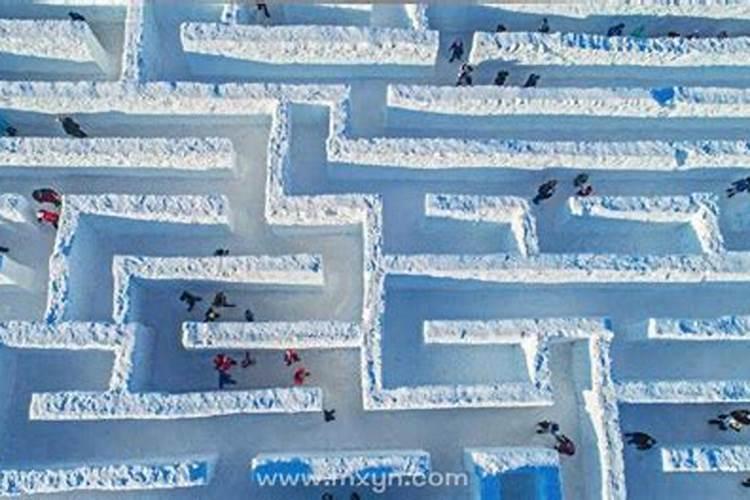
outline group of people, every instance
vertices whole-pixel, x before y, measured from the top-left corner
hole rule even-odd
[[[474,67],[467,63],[462,63],[459,69],[456,86],[473,86],[473,75]],[[458,38],[453,41],[449,48],[451,54],[449,60],[451,63],[457,60],[461,62],[464,52],[464,45],[462,39]],[[494,84],[498,86],[504,86],[510,74],[507,70],[499,70],[494,80]],[[524,88],[535,87],[540,79],[540,74],[531,73],[523,85]]]
[[[544,181],[537,189],[537,193],[533,199],[533,203],[537,204],[552,197],[555,193],[559,182],[555,179]],[[588,174],[580,173],[573,180],[573,185],[576,190],[575,194],[580,197],[584,197],[592,195],[594,191]]]
[[[708,420],[709,425],[715,425],[722,431],[732,430],[739,433],[744,427],[750,425],[750,410],[744,409],[736,409],[738,410],[733,410],[726,414],[719,414],[716,418]]]
[[[576,449],[574,442],[566,435],[560,432],[560,427],[558,423],[544,419],[536,424],[536,434],[550,434],[555,440],[554,449],[562,455],[571,456],[575,455]]]
[[[625,30],[626,24],[621,22],[609,27],[606,32],[606,37],[619,37],[626,36]],[[646,24],[640,24],[633,29],[627,36],[635,38],[646,38]],[[547,18],[543,18],[541,23],[537,30],[540,33],[547,34],[551,32],[551,28]],[[701,31],[695,30],[684,37],[691,39],[702,37]],[[721,39],[728,38],[729,34],[726,30],[721,30],[715,36]],[[508,31],[507,27],[503,24],[497,24],[496,33],[500,33]],[[674,31],[669,31],[667,34],[668,37],[682,37],[681,33]]]
[[[78,138],[86,138],[88,136],[83,130],[78,122],[69,116],[60,115],[56,118],[62,127],[67,136]],[[19,131],[17,128],[1,117],[0,118],[0,136],[14,137],[18,135]]]
[[[57,229],[59,222],[60,214],[59,210],[62,204],[62,196],[55,190],[51,188],[42,188],[32,191],[32,198],[41,206],[36,213],[37,222],[44,224],[48,224]]]
[[[727,198],[731,198],[738,194],[742,192],[750,192],[750,177],[745,177],[731,183],[730,187],[726,189]]]
[[[473,83],[472,73],[474,69],[472,65],[465,63],[460,67],[456,83],[456,86],[471,86]],[[465,50],[464,44],[462,38],[456,38],[449,47],[450,54],[449,58],[449,62],[462,61]],[[625,23],[620,22],[608,28],[605,36],[612,37],[621,37],[625,35]],[[498,86],[504,86],[509,76],[508,70],[501,70],[497,72],[493,83]],[[522,87],[528,88],[535,87],[540,79],[540,75],[533,73],[528,76]],[[640,38],[646,38],[646,25],[639,25],[630,33],[629,37]],[[547,18],[543,18],[541,23],[537,30],[540,33],[547,34],[551,32],[551,28]],[[503,24],[498,24],[496,28],[497,33],[507,32],[508,28]],[[696,38],[701,36],[700,32],[695,31],[685,37],[687,38]],[[720,31],[717,35],[718,38],[726,38],[729,36],[727,31]],[[680,37],[682,36],[679,32],[671,31],[666,36],[673,37]]]
[[[295,386],[302,386],[311,374],[301,363],[301,358],[297,350],[289,348],[285,351],[283,359],[286,366],[290,367],[299,363],[301,364],[293,371],[293,381]],[[230,377],[230,369],[238,363],[227,354],[217,354],[214,360],[214,367],[219,373],[219,388],[222,389],[226,385],[233,385],[237,382]],[[233,308],[237,305],[230,303],[225,292],[220,291],[215,294],[211,303],[204,315],[204,321],[213,322],[221,317],[220,310],[224,308]],[[204,298],[184,289],[180,296],[179,300],[187,305],[187,311],[191,312],[200,301]],[[241,366],[246,368],[255,364],[254,359],[247,352]],[[252,323],[255,318],[251,309],[247,308],[244,313],[245,320]],[[227,255],[229,250],[219,249],[215,254],[222,255]],[[330,420],[335,419],[331,413]]]
[[[554,437],[555,441],[554,448],[560,454],[569,456],[573,456],[576,450],[574,442],[564,434],[560,432],[560,427],[558,423],[544,419],[536,424],[536,434],[548,434]],[[642,432],[628,432],[624,434],[627,444],[633,445],[639,450],[650,450],[657,442],[653,437],[646,433]]]
[[[235,308],[236,304],[230,303],[225,292],[219,291],[214,296],[210,305],[204,314],[204,321],[209,322],[215,321],[221,317],[220,310],[224,308]],[[185,289],[180,295],[179,300],[187,305],[187,311],[191,312],[197,304],[199,302],[203,301],[203,297],[190,292]],[[247,322],[253,322],[255,318],[253,312],[250,308],[246,308],[244,312],[244,317]]]

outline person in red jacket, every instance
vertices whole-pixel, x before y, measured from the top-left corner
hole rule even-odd
[[[59,217],[59,213],[44,209],[39,209],[36,214],[38,222],[43,223],[47,223],[51,225],[56,229],[58,228]]]
[[[556,451],[563,455],[572,456],[574,455],[576,450],[574,442],[569,438],[563,434],[555,434],[556,443],[554,447]]]
[[[284,357],[284,361],[286,366],[290,366],[295,363],[300,361],[300,357],[298,353],[295,349],[289,349],[285,350]]]
[[[225,354],[221,353],[216,355],[213,360],[214,366],[217,371],[224,372],[229,372],[232,367],[238,363],[235,360],[229,356]]]
[[[307,377],[308,377],[312,374],[303,367],[299,367],[294,373],[294,385],[300,386],[303,385]]]

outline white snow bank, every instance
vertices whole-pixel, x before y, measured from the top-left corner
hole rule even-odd
[[[180,195],[139,195],[104,194],[100,195],[64,195],[63,207],[54,247],[49,264],[49,277],[46,319],[50,322],[66,319],[70,296],[70,266],[75,247],[75,238],[82,216],[110,217],[145,222],[200,225],[206,226],[231,227],[231,213],[228,201],[224,196]]]
[[[734,168],[750,168],[750,149],[748,141],[633,141],[627,142],[488,140],[472,140],[441,138],[390,138],[352,139],[336,136],[327,140],[328,161],[345,164],[340,169],[350,165],[432,170],[474,168],[510,168],[526,170],[540,170],[554,168],[626,171],[654,171],[669,172],[699,169]]]
[[[596,17],[614,18],[628,16],[662,17],[666,16],[681,17],[744,19],[750,18],[750,6],[741,1],[733,0],[682,0],[678,2],[671,0],[588,0],[581,1],[554,3],[523,3],[519,4],[480,2],[481,7],[495,8],[517,13],[537,14],[547,16],[559,16],[579,18]]]
[[[438,49],[438,33],[433,31],[421,31],[390,28],[371,28],[328,26],[283,26],[269,27],[250,25],[207,23],[183,23],[181,27],[181,39],[184,50],[190,53],[228,57],[273,64],[337,65],[380,65],[384,64],[430,66],[435,63]]]
[[[530,338],[549,338],[558,337],[570,339],[587,338],[593,335],[610,333],[609,321],[603,319],[587,318],[547,318],[541,319],[519,318],[515,319],[482,321],[466,320],[442,320],[424,321],[423,326],[423,335],[426,343],[452,344],[514,344]]]
[[[662,471],[667,472],[689,472],[693,473],[708,472],[750,472],[750,446],[727,446],[705,445],[696,445],[681,447],[661,447]]]
[[[361,480],[376,477],[402,477],[425,476],[430,472],[430,455],[424,450],[363,450],[359,451],[304,452],[296,453],[262,453],[253,458],[251,466],[255,477],[272,477],[292,467],[300,472],[301,476],[314,481],[332,481],[352,479]]]
[[[500,283],[550,284],[573,283],[687,283],[710,282],[750,282],[750,253],[727,253],[720,256],[702,255],[637,256],[614,254],[543,254],[530,258],[522,258],[508,254],[466,255],[386,255],[384,265],[388,272],[392,274],[458,279],[469,279]]]
[[[687,196],[618,196],[572,197],[568,199],[567,208],[573,216],[663,224],[667,223],[678,224],[687,224],[691,226],[701,246],[702,251],[706,253],[719,253],[725,250],[723,236],[719,226],[719,213],[718,196],[708,193],[697,193]]]
[[[245,391],[197,392],[175,394],[167,393],[132,393],[120,391],[96,392],[68,391],[32,394],[29,415],[30,420],[44,420],[51,421],[74,420],[153,419],[170,419],[201,418],[239,414],[253,414],[318,412],[322,411],[322,391],[317,388],[281,388],[261,389]]]
[[[288,348],[317,349],[355,348],[361,346],[361,331],[358,324],[334,321],[300,321],[298,322],[255,322],[251,323],[213,322],[186,322],[182,324],[182,344],[187,349],[282,349]]]
[[[110,391],[125,391],[137,388],[142,381],[142,376],[147,370],[147,364],[153,338],[150,330],[138,324],[116,325],[102,323],[70,322],[52,324],[42,323],[12,321],[0,324],[0,342],[5,347],[24,349],[102,350],[112,352],[114,359],[109,385]]]
[[[586,411],[590,418],[598,454],[601,479],[601,498],[616,500],[627,500],[623,451],[624,447],[619,419],[618,397],[612,375],[611,347],[613,335],[592,335],[589,345],[590,374],[591,388],[583,391],[583,399]]]
[[[0,57],[4,54],[42,59],[56,59],[79,63],[89,63],[98,67],[103,72],[108,74],[112,72],[114,66],[113,61],[102,46],[86,22],[65,20],[34,20],[0,19]],[[44,65],[42,61],[37,61],[36,64]]]
[[[528,201],[520,197],[506,196],[489,196],[454,194],[437,194],[427,193],[425,197],[425,213],[426,217],[446,218],[472,222],[480,222],[500,224],[508,224],[521,254],[527,256],[539,253],[539,244],[535,217],[532,215]]]
[[[639,404],[661,404],[709,403],[730,402],[750,402],[750,381],[744,380],[703,381],[687,380],[670,380],[668,381],[643,381],[621,382],[617,384],[617,395],[620,402]]]
[[[213,84],[194,82],[145,82],[136,87],[131,85],[112,82],[12,82],[0,82],[0,107],[54,115],[61,113],[75,114],[84,109],[89,113],[103,113],[120,112],[128,114],[163,115],[217,115],[240,116],[273,115],[280,101],[303,101],[309,104],[325,106],[345,99],[348,95],[348,88],[342,85],[293,85],[270,83],[237,83]]]
[[[438,385],[402,387],[372,390],[367,396],[364,407],[368,410],[393,411],[400,410],[427,410],[473,408],[506,408],[544,406],[553,406],[552,392],[547,388],[539,389],[531,383],[519,382],[509,382],[500,384],[486,385]]]
[[[502,448],[469,448],[464,451],[464,457],[465,463],[473,472],[478,473],[482,476],[492,476],[527,467],[559,467],[559,455],[555,450],[547,448],[515,447],[504,447]]]
[[[652,318],[648,320],[647,330],[649,339],[662,340],[711,341],[724,340],[750,340],[750,316],[724,316],[719,318],[698,319]]]
[[[65,168],[68,174],[92,175],[94,169],[102,169],[101,173],[109,175],[142,175],[144,169],[158,171],[168,170],[176,174],[194,172],[229,172],[235,168],[235,152],[231,139],[215,137],[156,138],[126,137],[110,137],[88,138],[6,137],[0,139],[0,168],[18,168],[22,171],[41,168]]]
[[[389,85],[387,93],[387,109],[473,116],[539,115],[569,115],[670,118],[685,117],[750,117],[750,93],[747,89],[670,87],[648,89],[644,88],[544,88],[526,89],[519,87],[478,86],[463,87],[409,85]]]
[[[746,66],[750,51],[750,37],[714,38],[657,38],[609,37],[597,34],[577,33],[492,33],[478,32],[474,34],[469,62],[476,65],[489,61],[499,61],[526,65],[605,66],[617,65],[667,67]]]
[[[108,464],[104,465],[92,465],[53,467],[42,469],[0,469],[0,496],[32,495],[91,490],[108,492],[183,488],[187,488],[207,485],[210,481],[216,459],[180,459]]]
[[[114,294],[114,303],[113,318],[118,322],[128,321],[131,304],[131,285],[133,279],[148,280],[209,281],[260,285],[268,287],[287,286],[324,286],[324,277],[320,255],[299,254],[297,255],[270,256],[190,257],[161,257],[115,256],[113,260]]]
[[[6,222],[18,224],[31,223],[34,219],[34,215],[32,207],[24,197],[18,194],[0,194],[0,224]]]

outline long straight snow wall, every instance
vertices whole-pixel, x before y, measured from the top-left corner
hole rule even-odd
[[[738,37],[723,39],[701,38],[658,38],[610,37],[595,34],[573,33],[503,33],[499,34],[479,32],[474,35],[469,61],[475,64],[491,61],[531,65],[597,66],[604,65],[668,67],[705,66],[748,66],[750,59],[750,37]]]
[[[166,170],[177,173],[203,172],[231,172],[235,164],[235,152],[231,140],[224,138],[130,138],[122,137],[73,139],[69,138],[15,137],[0,139],[0,169],[15,169],[20,173],[32,173],[31,169],[46,168],[65,168],[68,173],[88,175],[104,169],[107,174],[134,175],[146,171]]]
[[[117,464],[100,466],[87,466],[39,469],[17,470],[10,469],[0,470],[0,497],[57,493],[85,490],[116,491],[165,489],[203,486],[209,483],[213,467],[213,460],[177,460],[168,462]]]
[[[388,118],[396,126],[405,126],[401,123],[406,117],[411,119],[410,126],[433,127],[432,118],[442,115],[455,127],[456,115],[505,118],[509,115],[555,115],[645,118],[739,118],[750,117],[750,92],[746,89],[669,87],[648,89],[642,88],[547,88],[527,89],[516,87],[483,86],[458,88],[445,86],[389,85],[387,93]],[[429,112],[430,122],[426,124],[425,117]]]
[[[526,170],[541,170],[551,168],[586,169],[624,171],[652,171],[667,172],[698,169],[750,168],[750,144],[746,141],[683,141],[583,142],[559,141],[487,140],[438,139],[404,138],[349,139],[342,137],[333,137],[326,143],[329,162],[338,163],[334,168],[344,168],[352,165],[427,170],[474,168],[512,168]],[[372,175],[384,175],[380,169],[373,169]]]
[[[435,62],[438,49],[438,33],[433,31],[422,31],[385,28],[370,28],[326,26],[265,27],[261,26],[200,23],[186,23],[181,26],[181,38],[184,50],[190,53],[219,56],[278,65],[291,64],[318,65],[391,65],[432,66]]]
[[[58,66],[60,71],[73,72],[80,75],[99,76],[111,73],[115,65],[90,28],[87,23],[62,20],[34,20],[0,19],[0,73],[9,72],[39,71],[39,64],[43,61],[44,65],[54,69],[53,60],[70,64]]]
[[[424,476],[430,472],[430,457],[427,452],[420,450],[395,450],[389,451],[367,450],[350,452],[291,453],[279,454],[259,454],[252,461],[252,472],[255,480],[275,477],[281,474],[294,475],[316,481],[331,481],[355,478],[360,480],[387,477]]]

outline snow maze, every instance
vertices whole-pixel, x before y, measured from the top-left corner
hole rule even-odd
[[[750,200],[745,192],[728,199],[723,190],[750,170],[750,2],[652,0],[565,5],[433,4],[268,4],[269,17],[252,2],[129,0],[0,0],[0,125],[17,129],[16,135],[0,135],[0,248],[0,372],[0,495],[80,499],[259,499],[378,498],[420,500],[739,499],[748,495],[740,483],[750,475],[749,432],[720,432],[706,420],[750,404],[750,243]],[[58,229],[36,222],[33,189],[51,186],[63,194]],[[576,444],[575,456],[558,455],[550,435],[535,434],[535,422],[553,419]],[[457,38],[464,40],[464,59],[474,65],[474,86],[455,87],[459,62],[449,63],[449,46]],[[236,384],[219,390],[212,360],[220,352],[255,363],[231,368]],[[658,441],[646,452],[624,444],[623,432],[646,431]],[[238,307],[222,309],[217,321],[204,322],[204,313],[218,290]],[[537,186],[551,178],[560,181],[553,198],[534,204]],[[57,120],[72,116],[88,137],[67,136]],[[587,172],[595,193],[577,197],[573,178]],[[191,312],[179,298],[185,289],[204,298]],[[298,349],[302,364],[284,365],[286,349]],[[304,384],[295,386],[293,375],[299,365],[311,372]],[[626,23],[626,37],[604,35],[617,22]],[[535,89],[520,86],[533,71],[542,77]],[[491,84],[500,69],[510,72],[505,86]],[[282,476],[301,480],[294,485],[266,484]],[[466,480],[441,486],[448,473]],[[545,16],[552,32],[536,32]],[[337,419],[326,423],[323,411],[333,409]]]

